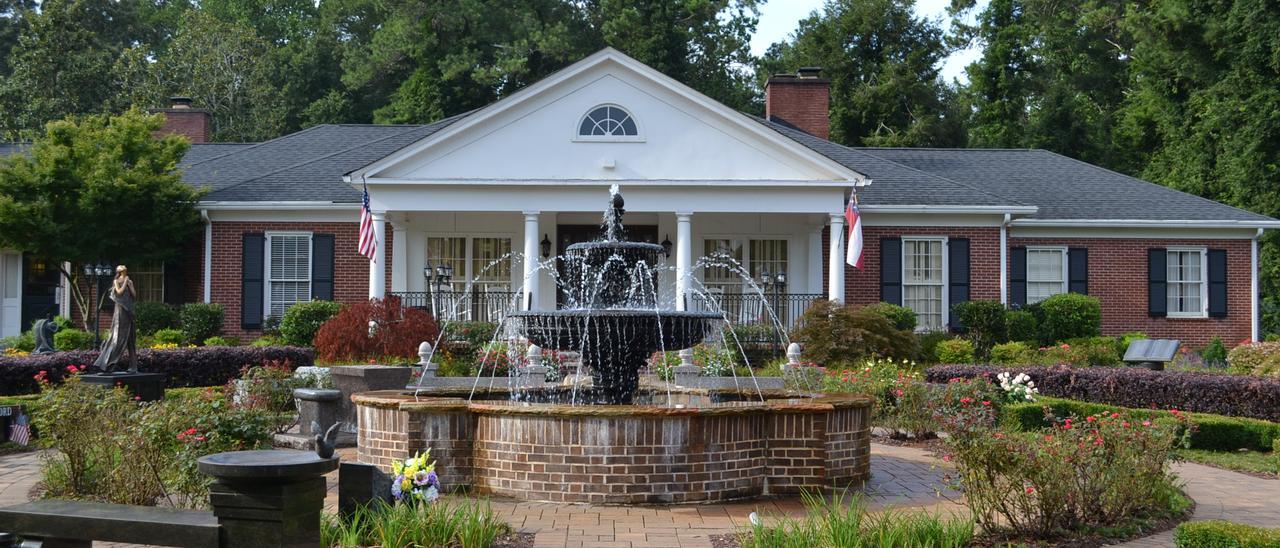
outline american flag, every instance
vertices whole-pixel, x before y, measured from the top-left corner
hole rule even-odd
[[[14,424],[10,426],[9,441],[24,446],[29,445],[30,441],[30,427],[28,418],[25,414],[17,417]]]
[[[363,193],[362,206],[360,221],[359,241],[358,252],[372,261],[376,261],[377,243],[373,218],[371,210],[367,185],[365,185]]]
[[[847,241],[846,260],[847,264],[862,269],[863,238],[861,218],[856,203],[856,199],[851,198],[846,207],[844,215],[849,232]]]

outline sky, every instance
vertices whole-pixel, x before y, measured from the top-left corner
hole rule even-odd
[[[771,44],[785,39],[795,30],[797,23],[822,6],[824,0],[769,0],[760,9],[760,19],[751,43],[751,52],[756,55],[762,55]],[[956,52],[946,59],[941,69],[942,76],[947,82],[956,79],[968,81],[963,69],[980,56],[980,50],[976,47]],[[945,9],[951,0],[917,0],[915,8],[918,15],[933,18],[941,18],[947,24]],[[986,4],[985,0],[980,0],[977,7],[982,7]]]

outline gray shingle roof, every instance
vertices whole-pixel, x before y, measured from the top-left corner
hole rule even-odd
[[[25,153],[30,145],[30,143],[6,143],[0,142],[0,157],[5,157],[21,153]]]
[[[1024,203],[1034,204],[1040,208],[1035,218],[1062,220],[1176,220],[1199,221],[1270,221],[1274,219],[1131,177],[1045,150],[1005,149],[928,149],[906,148],[860,148],[856,150],[899,164],[908,166]]]
[[[847,167],[872,179],[872,184],[858,190],[860,203],[869,205],[936,206],[1025,206],[1029,204],[985,191],[972,185],[941,177],[913,167],[886,160],[862,150],[845,147],[816,137],[783,123],[758,118],[762,124]]]

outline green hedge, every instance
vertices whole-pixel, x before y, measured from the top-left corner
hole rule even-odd
[[[1191,448],[1218,451],[1232,451],[1243,449],[1271,451],[1274,443],[1280,440],[1280,424],[1256,419],[1228,417],[1219,415],[1196,413],[1185,413],[1196,428],[1190,438]],[[1169,422],[1175,421],[1167,411],[1124,408],[1116,406],[1045,397],[1033,403],[1008,404],[1001,409],[1002,421],[1006,427],[1026,431],[1036,430],[1047,426],[1043,409],[1048,406],[1058,417],[1073,416],[1081,417],[1105,412],[1118,411],[1123,412],[1136,419]]]
[[[1182,523],[1175,530],[1175,546],[1181,548],[1280,548],[1280,530],[1255,527],[1247,525],[1215,520]]]

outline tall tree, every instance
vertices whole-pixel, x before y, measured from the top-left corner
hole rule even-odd
[[[98,115],[50,122],[45,133],[32,144],[29,157],[20,155],[0,159],[0,246],[30,253],[53,264],[102,262],[152,262],[173,258],[201,225],[194,206],[201,193],[182,182],[176,166],[190,145],[184,138],[171,136],[158,140],[151,135],[162,126],[161,115],[147,116],[135,110],[116,117]],[[78,290],[79,284],[70,283],[81,310],[90,309]],[[62,275],[73,283],[78,269],[62,270]]]
[[[976,24],[966,24],[966,16],[976,9],[974,0],[958,0],[953,3],[953,43],[957,45],[981,44],[983,56],[967,68],[969,83],[963,93],[972,113],[967,124],[973,146],[1028,148],[1043,148],[1109,167],[1125,170],[1131,167],[1127,151],[1113,146],[1112,135],[1124,95],[1131,41],[1120,25],[1126,11],[1121,0],[1088,0],[1073,2],[1058,0],[992,0],[976,16]]]
[[[16,45],[10,56],[11,74],[0,85],[0,138],[32,138],[49,121],[70,115],[103,112],[118,91],[112,68],[121,51],[137,40],[137,3],[129,1],[103,0],[47,0],[41,3],[39,11],[26,11]]]
[[[955,146],[963,143],[962,116],[952,111],[951,92],[939,77],[940,62],[949,53],[939,23],[913,15],[914,0],[829,0],[820,11],[803,20],[791,40],[772,45],[761,62],[760,78],[777,73],[792,73],[801,66],[820,66],[831,81],[831,134],[833,140],[849,145],[928,146]]]
[[[36,8],[35,0],[0,0],[0,78],[7,76],[10,71],[9,59],[10,53],[17,44],[21,28],[28,13]]]
[[[174,38],[159,56],[152,60],[147,45],[132,48],[122,56],[116,70],[121,78],[127,104],[141,107],[162,105],[167,97],[177,95],[190,96],[196,105],[213,111],[213,139],[227,141],[258,141],[273,138],[286,131],[284,98],[281,89],[273,78],[272,64],[266,62],[273,54],[269,43],[258,37],[253,29],[238,23],[222,21],[205,12],[198,11],[188,14]]]

